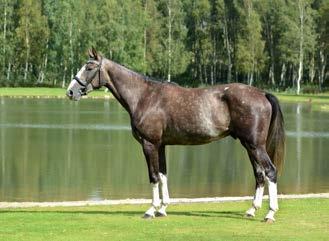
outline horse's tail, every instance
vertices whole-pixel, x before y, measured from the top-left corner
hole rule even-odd
[[[273,95],[269,93],[264,94],[268,100],[271,104],[272,108],[272,114],[271,119],[266,145],[267,152],[274,165],[275,165],[279,174],[282,173],[285,156],[285,138],[284,121],[282,112],[279,103],[278,99]]]

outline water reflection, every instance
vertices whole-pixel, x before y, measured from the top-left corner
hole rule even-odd
[[[66,200],[93,200],[150,197],[146,166],[140,145],[131,137],[128,114],[114,101],[102,100],[85,100],[78,102],[63,100],[10,99],[0,98],[0,156],[1,166],[0,201],[43,201]],[[172,146],[167,149],[170,193],[174,197],[187,197],[252,195],[254,183],[252,169],[246,153],[238,142],[230,137],[221,141],[201,146]],[[279,184],[279,193],[329,192],[329,165],[327,160],[329,139],[328,112],[313,111],[310,105],[290,105],[283,106],[287,130],[287,155],[285,169]]]

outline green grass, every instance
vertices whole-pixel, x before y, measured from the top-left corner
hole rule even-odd
[[[66,98],[65,93],[66,93],[66,89],[60,88],[51,88],[37,87],[39,88],[33,87],[29,88],[18,87],[16,88],[0,88],[0,96],[13,97],[31,97],[52,98]],[[103,98],[105,97],[112,98],[112,96],[110,92],[105,93],[103,88],[100,90],[91,92],[88,96],[88,97],[97,98]]]
[[[279,98],[280,101],[285,102],[303,102],[319,104],[329,104],[329,93],[315,94],[303,94],[299,95],[293,94],[277,93],[273,93]]]
[[[171,205],[168,209],[169,216],[165,218],[158,218],[151,220],[144,220],[140,218],[148,206],[142,205],[134,205],[52,208],[36,208],[22,209],[0,210],[0,240],[34,241],[43,240],[83,241],[112,240],[110,241],[120,240],[124,241],[131,240],[181,240],[185,241],[218,240],[241,240],[245,241],[252,240],[296,240],[300,241],[307,240],[329,240],[329,199],[302,199],[298,200],[280,200],[280,210],[276,215],[277,221],[273,224],[267,224],[261,221],[266,213],[267,201],[254,219],[244,218],[244,211],[250,206],[250,202],[238,202],[203,204]]]

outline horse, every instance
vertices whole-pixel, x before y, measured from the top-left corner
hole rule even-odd
[[[77,101],[84,95],[95,89],[105,86],[129,114],[132,133],[133,137],[140,143],[147,163],[149,179],[152,191],[152,204],[142,217],[147,218],[163,217],[167,216],[166,210],[170,202],[167,181],[167,174],[165,148],[168,145],[197,145],[209,143],[230,136],[239,140],[247,152],[252,166],[256,182],[255,193],[251,208],[246,211],[246,217],[255,217],[256,211],[261,208],[265,184],[268,183],[269,197],[269,209],[264,221],[271,223],[275,221],[274,215],[278,211],[277,182],[278,173],[283,167],[285,148],[285,135],[283,115],[277,98],[271,94],[251,86],[238,83],[225,84],[201,88],[186,88],[167,82],[155,81],[141,74],[135,72],[104,57],[93,48],[88,51],[89,59],[81,68],[68,86],[66,94],[69,99]]]

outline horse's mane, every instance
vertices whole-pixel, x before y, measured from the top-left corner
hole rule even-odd
[[[173,82],[169,82],[165,80],[161,80],[153,77],[150,77],[148,76],[134,71],[125,66],[126,65],[118,64],[118,63],[111,60],[111,62],[112,62],[120,68],[127,72],[128,72],[132,75],[147,82],[157,84],[167,84],[178,85],[177,83]]]

